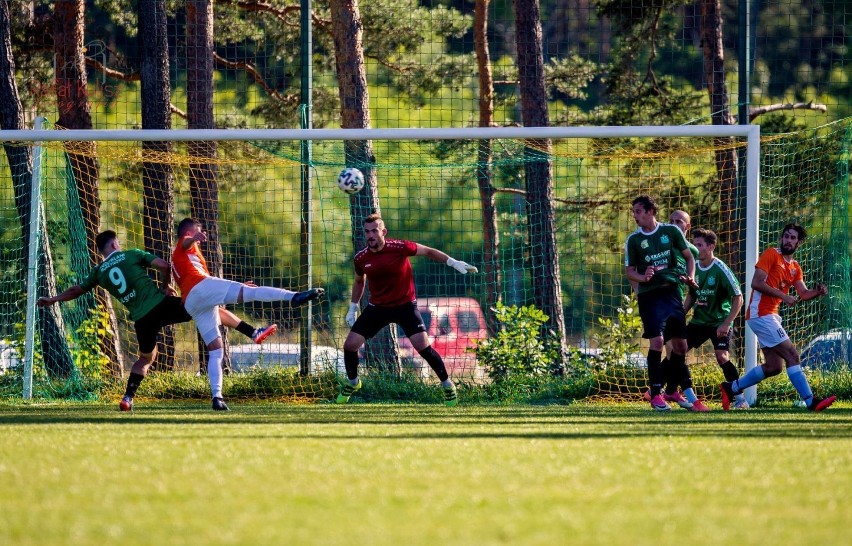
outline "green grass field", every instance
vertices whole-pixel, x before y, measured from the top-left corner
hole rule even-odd
[[[229,414],[213,414],[204,402],[167,405],[140,402],[134,415],[119,413],[112,404],[0,405],[0,545],[271,544],[368,544],[372,545],[495,544],[837,544],[845,542],[852,509],[852,404],[842,403],[819,415],[785,407],[732,412],[654,414],[644,405],[472,406],[451,409],[436,405],[233,404]]]

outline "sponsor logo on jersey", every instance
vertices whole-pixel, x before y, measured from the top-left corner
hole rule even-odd
[[[125,304],[136,297],[136,292],[137,291],[133,290],[132,291],[120,299],[121,303]]]

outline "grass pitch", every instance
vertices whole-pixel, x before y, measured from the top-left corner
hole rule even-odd
[[[374,405],[253,405],[236,402],[228,414],[214,414],[205,404],[150,405],[140,402],[134,415],[118,413],[113,405],[0,405],[0,545],[318,544],[423,545],[443,544],[590,544],[629,545],[677,543],[698,544],[837,544],[845,541],[852,503],[852,404],[840,404],[819,415],[792,408],[757,409],[746,412],[691,414],[677,410],[658,416],[643,405],[500,406]]]

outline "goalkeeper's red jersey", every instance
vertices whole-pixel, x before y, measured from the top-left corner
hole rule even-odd
[[[201,252],[200,247],[198,242],[194,242],[188,249],[184,250],[182,246],[182,241],[188,237],[184,237],[183,239],[179,240],[172,254],[172,261],[171,265],[174,279],[180,290],[182,299],[185,301],[191,289],[201,281],[210,276],[205,260]]]
[[[408,257],[416,254],[418,244],[406,240],[386,239],[384,247],[376,253],[366,248],[356,254],[354,258],[355,270],[357,274],[366,276],[370,293],[369,303],[373,305],[387,307],[397,306],[414,301],[416,297],[412,268]]]

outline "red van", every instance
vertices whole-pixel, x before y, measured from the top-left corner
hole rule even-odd
[[[433,347],[443,358],[451,377],[481,380],[486,376],[482,367],[478,365],[475,354],[467,349],[473,348],[478,340],[486,339],[488,335],[484,314],[476,299],[468,297],[431,297],[429,298],[418,298],[417,303]],[[401,329],[398,329],[399,345],[403,362],[410,365],[420,377],[435,377],[428,365],[413,348],[410,342]]]

